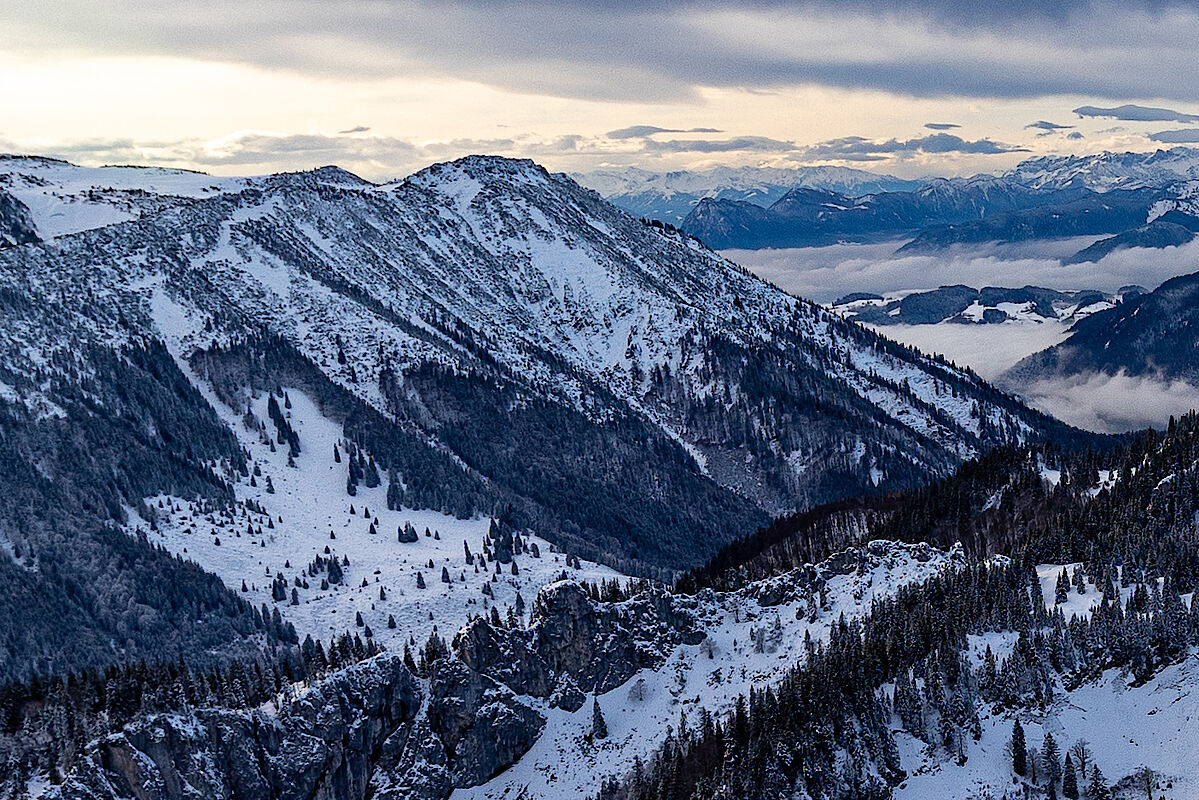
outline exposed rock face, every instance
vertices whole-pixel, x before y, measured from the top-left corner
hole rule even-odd
[[[40,241],[28,207],[10,193],[0,190],[0,247],[12,246],[36,242]]]
[[[485,782],[513,763],[531,747],[544,726],[546,720],[540,714],[517,700],[512,691],[493,680],[472,670],[460,661],[451,658],[438,661],[433,665],[427,718],[431,727],[445,747],[451,779],[456,788],[474,786]]]
[[[458,656],[468,667],[492,676],[520,694],[545,697],[561,694],[566,707],[574,706],[574,692],[557,692],[564,676],[585,692],[603,693],[625,682],[640,668],[659,665],[677,644],[701,642],[705,635],[699,631],[693,613],[694,600],[653,590],[621,603],[595,603],[578,583],[560,582],[545,586],[533,603],[531,627],[517,630],[496,630],[480,619],[463,628],[453,642]]]
[[[374,796],[380,800],[439,800],[449,796],[454,789],[475,786],[485,782],[511,765],[530,748],[542,731],[546,720],[542,715],[520,702],[512,691],[491,679],[472,670],[455,658],[443,658],[430,665],[429,698],[424,713],[411,725],[401,727],[384,743],[373,782]]]
[[[550,707],[559,708],[572,712],[576,711],[581,708],[586,699],[586,695],[580,690],[572,678],[568,675],[564,675],[559,680],[558,684],[549,699]]]
[[[399,655],[385,654],[343,670],[314,686],[278,711],[204,708],[185,713],[147,715],[91,745],[74,773],[48,796],[56,800],[198,800],[362,800],[370,795],[385,800],[443,800],[455,789],[483,784],[524,756],[542,732],[546,719],[517,695],[552,698],[550,705],[577,711],[589,692],[603,693],[623,683],[642,667],[659,665],[677,644],[702,641],[694,615],[695,600],[652,590],[620,603],[596,603],[578,583],[558,582],[543,589],[534,604],[529,629],[496,629],[480,618],[461,631],[454,642],[458,655],[439,658],[427,667],[427,697]]]
[[[264,710],[240,711],[212,708],[197,709],[191,714],[155,714],[136,721],[120,732],[93,743],[75,773],[47,796],[69,800],[132,798],[139,800],[180,800],[184,798],[219,798],[230,800],[353,800],[365,797],[379,751],[385,740],[401,727],[407,728],[420,707],[421,691],[399,656],[384,655],[342,671],[315,686],[275,715]]]
[[[427,719],[421,717],[410,726],[402,727],[384,743],[375,784],[377,800],[438,800],[449,796],[454,787],[449,773],[447,752],[441,741],[431,729]]]

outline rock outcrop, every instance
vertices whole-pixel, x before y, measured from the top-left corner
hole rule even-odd
[[[231,800],[358,800],[366,796],[380,748],[399,729],[408,727],[421,705],[421,690],[399,656],[385,654],[341,671],[314,686],[275,713],[269,707],[246,711],[202,707],[187,714],[155,714],[135,721],[120,732],[94,742],[71,777],[45,796],[63,800],[114,800],[125,797],[140,800],[176,800],[200,798]]]
[[[603,693],[627,681],[640,668],[659,665],[679,643],[696,644],[705,637],[696,624],[693,599],[651,590],[621,603],[596,603],[580,585],[564,581],[545,586],[533,603],[531,625],[524,629],[496,629],[480,618],[462,629],[454,640],[454,649],[463,663],[477,671],[491,676],[518,693],[541,698],[560,697],[564,707],[577,709],[582,702],[576,691]]]
[[[28,207],[13,195],[0,189],[0,247],[16,246],[40,241]]]
[[[474,786],[485,782],[513,763],[532,746],[545,724],[545,717],[517,700],[512,690],[473,670],[457,659],[447,658],[435,663],[431,671],[427,716],[430,726],[445,747],[451,780],[456,787]]]
[[[485,782],[514,763],[533,745],[545,725],[545,717],[518,700],[510,689],[472,670],[460,661],[451,657],[437,660],[429,666],[429,697],[423,713],[412,725],[400,728],[384,743],[373,785],[377,800],[439,800],[448,796],[454,789],[475,786]]]

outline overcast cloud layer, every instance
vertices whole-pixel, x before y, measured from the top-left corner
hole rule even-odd
[[[1126,104],[1118,107],[1108,108],[1089,106],[1084,106],[1074,109],[1074,113],[1081,117],[1105,118],[1127,121],[1154,122],[1179,122],[1184,123],[1199,122],[1199,115],[1191,114],[1166,108],[1148,107],[1131,104]]]
[[[863,0],[850,4],[819,0],[795,3],[752,0],[731,3],[604,0],[597,2],[442,2],[318,0],[194,0],[186,5],[129,0],[41,0],[9,5],[0,42],[10,48],[45,48],[48,44],[122,54],[152,53],[245,63],[322,75],[411,73],[462,78],[513,89],[576,97],[619,99],[686,96],[697,86],[765,87],[803,83],[884,90],[922,96],[1027,97],[1054,94],[1122,98],[1156,97],[1199,102],[1199,60],[1192,57],[1199,34],[1199,13],[1192,2],[1161,0],[1027,0],[982,4],[960,0]]]

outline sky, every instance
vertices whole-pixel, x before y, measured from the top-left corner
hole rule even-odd
[[[0,20],[0,150],[55,155],[82,163],[152,163],[226,174],[251,174],[337,163],[375,181],[403,176],[430,163],[476,152],[530,157],[555,170],[579,172],[617,164],[660,170],[729,165],[843,164],[909,177],[1003,171],[1029,155],[1144,149],[1199,142],[1199,4],[1193,0],[1015,0],[984,4],[971,0],[811,0],[516,2],[512,0],[192,0],[186,3],[142,0],[41,0],[5,4]]]

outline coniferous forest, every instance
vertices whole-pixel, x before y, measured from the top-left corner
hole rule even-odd
[[[903,779],[890,720],[931,746],[964,760],[970,738],[978,739],[980,704],[1009,709],[1044,709],[1059,691],[1069,691],[1111,669],[1126,672],[1131,686],[1143,685],[1165,666],[1184,660],[1199,641],[1199,610],[1182,602],[1199,581],[1195,516],[1199,508],[1199,416],[1192,414],[1171,423],[1164,435],[1150,431],[1113,450],[1057,455],[1063,472],[1057,486],[1046,490],[1037,468],[1046,454],[1033,451],[1000,452],[965,466],[952,478],[889,500],[846,504],[783,520],[721,553],[709,566],[683,576],[678,588],[728,587],[811,563],[812,532],[837,527],[831,520],[869,518],[858,538],[897,536],[940,544],[957,539],[975,550],[1003,555],[976,559],[965,570],[912,587],[874,605],[861,621],[842,624],[778,685],[738,698],[736,710],[727,717],[680,721],[676,735],[630,775],[606,781],[597,798],[886,797]],[[1067,789],[1060,754],[1049,754],[1039,771],[1019,747],[1013,755],[1014,775],[1054,796],[1076,797],[1088,774],[1083,763]],[[964,661],[967,634],[1010,630],[1018,635],[1013,652],[1000,663],[989,649],[978,669]],[[1067,619],[1059,608],[1070,585],[1093,585],[1103,596],[1092,617]],[[1046,598],[1032,565],[1076,562],[1082,565],[1059,575],[1054,597]],[[1092,493],[1100,467],[1117,476],[1111,488]],[[1088,797],[1104,797],[1102,774],[1097,782]],[[996,490],[1004,494],[1000,504],[983,507]]]

